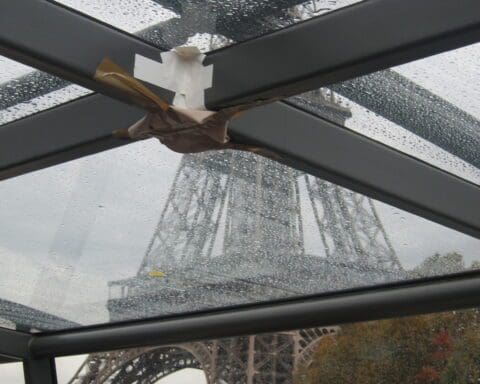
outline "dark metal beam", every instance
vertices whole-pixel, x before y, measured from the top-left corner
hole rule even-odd
[[[351,322],[363,321],[467,308],[480,305],[480,276],[477,272],[439,278],[428,279],[360,290],[355,290],[263,304],[245,306],[224,310],[218,310],[202,313],[168,317],[161,319],[108,325],[44,335],[34,336],[30,345],[30,352],[34,356],[43,358],[145,346],[155,346],[268,332],[273,332],[318,326],[327,326]]]
[[[236,140],[268,148],[281,155],[286,163],[309,173],[411,212],[476,237],[480,239],[480,187],[459,178],[340,126],[283,103],[277,103],[250,111],[232,121],[229,127],[229,134]]]
[[[207,61],[214,63],[214,87],[206,91],[207,104],[211,109],[270,96],[287,95],[315,88],[430,54],[464,45],[480,39],[480,3],[475,0],[463,0],[454,4],[448,0],[425,0],[421,2],[410,0],[370,0],[216,52],[209,54]],[[42,0],[19,0],[0,5],[0,50],[8,55],[101,92],[119,97],[125,97],[93,81],[92,77],[100,60],[107,55],[132,72],[134,52],[158,59],[160,50],[135,38],[68,9]],[[480,164],[478,152],[478,136],[470,124],[472,119],[460,119],[457,108],[426,91],[414,94],[407,79],[387,71],[334,86],[335,90],[476,166]],[[65,81],[45,74],[35,73],[5,85],[1,91],[0,107],[12,106],[16,100],[37,96],[62,86]],[[234,17],[212,10],[215,23],[229,25],[232,30],[224,31],[227,36],[237,38],[234,31],[240,23],[228,23],[222,17]],[[188,23],[188,9],[198,7],[196,0],[182,3],[183,23]],[[191,29],[171,26],[168,34],[191,33],[195,25],[190,25]],[[270,9],[264,5],[256,5],[257,14],[252,19],[265,16]],[[386,98],[386,84],[400,91]],[[282,0],[280,8],[296,4],[298,0]],[[421,116],[410,113],[419,109],[432,112]],[[30,80],[38,77],[38,85],[32,89]],[[168,99],[171,93],[154,88]],[[142,37],[149,33],[148,29],[139,33]],[[178,7],[179,3],[173,2],[173,6]],[[317,44],[320,36],[322,44]]]
[[[55,360],[52,358],[37,359],[33,359],[29,358],[29,359],[24,360],[23,367],[24,365],[24,370],[25,384],[57,384],[57,378],[55,364]]]
[[[44,0],[18,0],[13,2],[0,2],[0,53],[13,59],[107,95],[129,101],[122,93],[101,84],[93,79],[97,67],[103,58],[107,57],[129,71],[133,70],[134,58],[136,53],[157,60],[161,51],[157,48],[131,35],[127,34],[73,11]],[[172,99],[173,93],[156,87],[155,91],[167,100]]]
[[[31,339],[31,335],[29,334],[4,328],[0,328],[0,355],[18,359],[24,359],[29,356],[28,345]]]
[[[295,25],[273,33],[214,52],[206,60],[206,64],[214,63],[214,86],[206,91],[206,106],[216,108],[279,95],[288,96],[317,88],[472,43],[480,40],[480,3],[476,0],[461,0],[453,2],[449,0],[369,0]]]
[[[225,3],[215,4],[214,9],[205,10],[205,4],[203,0],[192,0],[179,2],[175,0],[155,0],[166,8],[177,12],[180,16],[149,27],[136,33],[135,36],[152,43],[160,49],[167,50],[185,43],[188,38],[199,32],[207,32],[218,33],[238,42],[271,31],[272,25],[265,23],[266,16],[274,16],[285,13],[288,8],[302,2],[302,0],[283,0],[275,2],[275,8],[271,3],[249,0],[236,5],[233,9]],[[43,72],[34,72],[0,85],[0,109],[7,108],[16,104],[30,100],[68,85],[68,81]],[[210,26],[210,30],[200,30],[206,25]]]
[[[336,84],[329,87],[339,94],[410,131],[475,166],[480,169],[480,121],[457,107],[397,73],[391,70],[386,70]]]
[[[144,112],[138,109],[102,95],[91,95],[83,98],[0,127],[0,180],[94,153],[128,143],[130,141],[115,139],[112,134],[116,129],[127,128],[143,116]]]
[[[388,203],[471,235],[480,238],[480,188],[474,185],[349,130],[283,103],[277,103],[250,111],[230,123],[229,133],[237,141],[269,148],[281,155],[285,163],[366,195]],[[93,95],[37,115],[0,127],[0,179],[9,177],[130,142],[113,138],[111,134],[115,129],[127,127],[142,116],[142,111],[100,95]],[[36,126],[32,130],[32,120]]]
[[[369,0],[289,27],[209,54],[205,64],[214,63],[213,87],[206,91],[206,106],[213,109],[269,97],[288,96],[344,80],[471,43],[480,40],[480,3],[476,0],[459,0],[455,2],[448,0]],[[0,53],[80,84],[99,92],[126,100],[124,95],[93,80],[95,71],[102,58],[109,57],[132,74],[135,52],[157,60],[160,50],[134,37],[65,8],[43,0],[19,0],[0,4]],[[173,96],[171,92],[156,87],[157,92],[168,100]]]

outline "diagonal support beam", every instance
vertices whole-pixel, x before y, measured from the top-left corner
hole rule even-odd
[[[469,44],[480,40],[480,3],[476,0],[387,0],[369,0],[293,26],[209,54],[204,65],[214,64],[213,87],[206,91],[206,107],[214,109],[264,98],[293,95],[440,52]],[[120,93],[94,81],[93,76],[98,65],[107,56],[132,73],[135,53],[157,60],[161,50],[136,38],[45,0],[18,0],[0,3],[0,53],[110,96],[125,98]],[[173,93],[156,87],[155,91],[169,101]]]
[[[229,127],[229,133],[235,140],[269,148],[282,156],[287,164],[340,185],[471,235],[480,238],[480,187],[449,174],[441,170],[335,124],[283,103],[278,103],[249,111],[232,122]]]
[[[108,57],[124,68],[133,71],[135,52],[158,61],[161,50],[133,36],[115,29],[45,0],[20,0],[12,2],[0,2],[0,54],[89,88],[93,90],[128,102],[124,95],[97,82],[93,79],[97,66],[103,58]],[[167,100],[172,98],[173,92],[155,88],[156,92]]]
[[[84,97],[80,99],[0,127],[0,180],[43,168],[128,143],[130,141],[115,139],[112,134],[116,129],[127,128],[138,120],[144,115],[144,111],[99,94]]]
[[[206,62],[215,64],[214,87],[206,91],[207,106],[220,107],[275,96],[289,96],[345,80],[472,43],[480,40],[480,3],[475,0],[462,0],[454,2],[447,0],[368,0],[295,25],[273,33],[212,53]]]
[[[230,123],[229,134],[237,141],[269,148],[281,155],[285,163],[374,198],[388,203],[471,235],[480,238],[480,188],[472,184],[335,124],[283,103],[277,103],[249,111]],[[9,177],[131,142],[112,138],[111,132],[118,128],[127,127],[142,116],[142,111],[100,95],[92,95],[75,102],[0,127],[0,179]]]

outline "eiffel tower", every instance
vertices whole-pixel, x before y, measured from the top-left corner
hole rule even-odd
[[[157,316],[328,291],[390,280],[403,271],[371,200],[363,196],[257,155],[234,151],[224,151],[183,156],[157,226],[136,277],[110,283],[110,298],[108,305],[111,321]],[[316,347],[323,337],[337,332],[337,326],[231,338],[158,347],[141,348],[90,355],[70,383],[74,384],[113,383],[154,383],[161,378],[184,368],[198,368],[204,371],[207,383],[251,384],[256,383],[292,383],[295,373],[307,366]],[[350,115],[349,110],[337,103],[331,93],[328,97],[324,91],[317,91],[302,99],[306,109],[316,106],[325,117],[342,124]],[[313,254],[306,251],[305,232],[313,235],[321,254]],[[304,215],[308,209],[314,224],[306,227]]]

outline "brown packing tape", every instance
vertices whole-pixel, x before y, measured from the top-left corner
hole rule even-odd
[[[162,143],[175,152],[184,153],[194,153],[212,150],[234,149],[252,152],[276,160],[280,158],[271,151],[260,148],[231,142],[227,132],[228,122],[239,115],[242,111],[276,101],[277,99],[266,100],[230,107],[217,111],[193,110],[180,108],[170,105],[109,59],[105,57],[97,68],[94,78],[99,81],[129,96],[133,104],[137,105],[150,111],[146,116],[133,125],[127,130],[120,130],[114,133],[116,137],[136,139],[158,138]]]
[[[145,86],[139,81],[134,78],[108,58],[104,58],[97,68],[94,77],[94,79],[130,96],[132,100],[132,103],[144,108],[151,110],[166,110],[169,108],[169,104],[163,100]]]

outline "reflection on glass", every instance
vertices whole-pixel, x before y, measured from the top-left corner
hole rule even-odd
[[[0,380],[2,384],[24,384],[25,382],[23,370],[23,364],[20,362],[16,363],[0,363]]]
[[[210,0],[162,1],[152,0],[55,0],[58,2],[127,32],[135,34],[143,39],[164,49],[168,49],[183,45],[195,45],[204,51],[208,51],[253,38],[346,6],[357,3],[362,0],[262,0],[228,0],[222,1]]]
[[[134,144],[5,181],[0,182],[0,269],[5,272],[0,282],[0,315],[25,331],[30,327],[38,331],[141,318],[299,296],[448,273],[477,268],[480,241],[259,156],[231,151],[179,156],[152,140]]]
[[[480,184],[480,53],[480,44],[476,44],[444,53],[330,86],[335,93],[336,100],[351,111],[351,117],[344,122],[346,127],[447,171],[474,183]],[[330,90],[320,90],[292,98],[291,102],[321,116],[332,117],[324,112],[325,93],[330,100]]]
[[[53,107],[84,95],[91,92],[77,85],[73,85],[67,81],[40,71],[4,57],[0,56],[0,125],[4,124]]]
[[[59,374],[66,373],[67,368],[75,374],[64,377],[74,384],[86,383],[96,379],[102,382],[116,382],[128,384],[142,382],[163,384],[172,383],[223,383],[227,384],[246,383],[344,384],[356,383],[369,384],[391,383],[396,384],[477,383],[480,379],[479,359],[480,351],[480,315],[478,309],[464,311],[450,312],[405,318],[296,330],[271,334],[254,335],[160,347],[139,348],[78,357],[74,362],[63,358],[56,359]]]

